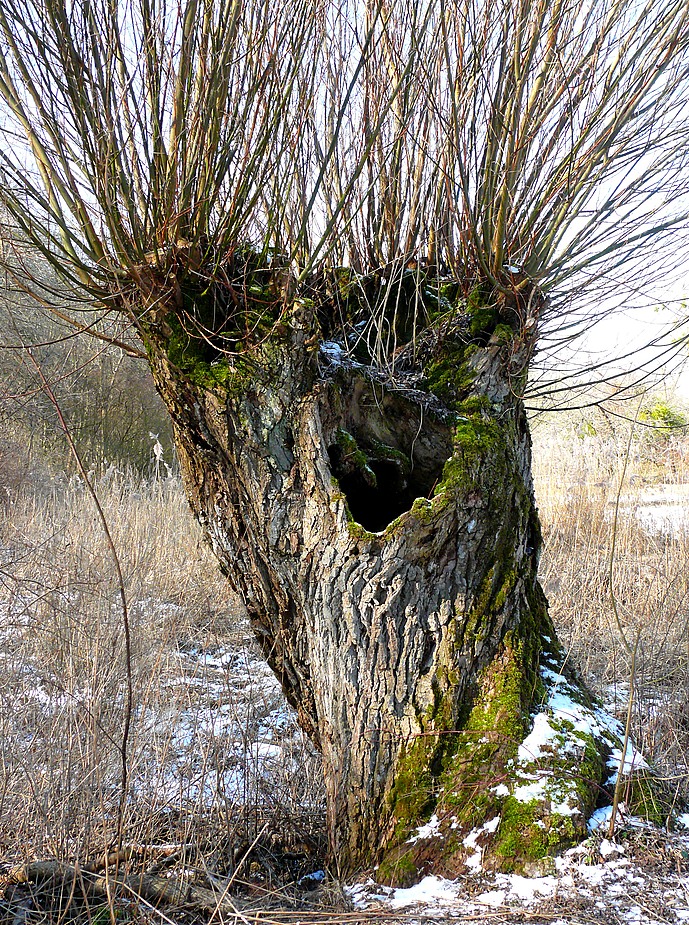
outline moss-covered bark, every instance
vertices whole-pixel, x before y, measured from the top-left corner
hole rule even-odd
[[[483,284],[464,296],[458,282],[432,286],[417,275],[402,278],[395,298],[376,303],[394,332],[393,375],[360,336],[362,307],[373,299],[381,284],[345,273],[301,296],[265,274],[244,270],[245,288],[224,295],[225,315],[209,295],[172,298],[144,327],[156,381],[173,417],[187,493],[223,568],[245,602],[256,636],[304,727],[323,753],[332,857],[342,873],[375,866],[386,882],[409,883],[426,872],[457,874],[480,852],[485,863],[511,870],[527,869],[585,834],[586,819],[603,792],[616,733],[600,717],[579,684],[560,674],[563,660],[537,579],[540,533],[531,484],[529,430],[520,397],[537,330],[537,293],[493,293]],[[569,720],[557,703],[576,703],[579,719]]]

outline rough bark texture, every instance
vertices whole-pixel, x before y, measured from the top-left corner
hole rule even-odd
[[[191,335],[171,325],[180,300],[147,325],[146,340],[156,383],[172,415],[185,485],[191,504],[226,574],[244,599],[258,641],[306,731],[323,753],[332,857],[342,873],[378,865],[380,878],[408,883],[424,871],[454,873],[468,853],[465,834],[500,813],[520,742],[528,731],[530,714],[545,691],[539,670],[544,636],[549,658],[557,658],[557,646],[536,574],[540,537],[530,475],[530,440],[521,395],[536,324],[517,298],[509,311],[477,303],[445,326],[433,325],[398,354],[394,383],[373,364],[347,359],[336,343],[322,345],[321,327],[312,303],[294,298],[259,343],[232,358],[208,358]],[[547,829],[549,838],[536,846],[513,833],[527,824],[506,809],[498,826],[484,830],[497,864],[515,869],[581,836],[603,764],[590,759],[587,773],[595,778],[566,825],[549,821],[549,807],[531,808],[529,822]],[[409,837],[433,815],[437,838]]]

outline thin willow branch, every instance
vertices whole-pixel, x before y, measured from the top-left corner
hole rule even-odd
[[[0,163],[4,172],[0,200],[13,229],[69,283],[95,300],[116,303],[119,294],[150,288],[151,265],[169,287],[202,264],[209,280],[236,249],[249,245],[269,263],[279,253],[301,284],[320,266],[346,265],[364,274],[415,262],[470,285],[483,281],[504,292],[532,280],[550,296],[540,323],[572,336],[575,313],[595,319],[614,272],[647,284],[681,261],[689,223],[689,150],[685,138],[689,68],[689,0],[423,0],[251,0],[175,0],[162,4],[146,0],[0,0]]]

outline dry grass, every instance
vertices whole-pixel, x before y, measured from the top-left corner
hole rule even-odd
[[[123,561],[133,633],[134,717],[128,752],[130,776],[123,835],[145,869],[165,871],[168,862],[197,882],[262,881],[266,890],[315,868],[322,849],[322,794],[318,761],[301,736],[273,677],[252,646],[241,611],[203,543],[176,477],[148,480],[112,469],[97,478],[97,488]],[[126,688],[122,621],[113,569],[90,498],[79,481],[15,463],[5,480],[0,550],[0,858],[12,863],[31,858],[92,859],[114,842],[120,788],[120,757]],[[635,513],[660,481],[689,486],[689,442],[652,433],[634,440],[619,515],[613,581],[626,634],[641,641],[634,733],[641,747],[686,795],[689,738],[688,657],[689,534],[685,528],[671,534],[645,529]],[[584,675],[606,698],[617,693],[619,709],[624,710],[629,662],[610,607],[609,565],[614,506],[627,443],[626,429],[579,436],[576,425],[535,422],[535,478],[545,536],[542,575],[559,632]],[[257,847],[245,861],[247,849],[258,835]]]
[[[242,612],[201,539],[177,477],[149,481],[111,469],[95,481],[121,561],[130,609],[134,714],[128,746],[129,783],[123,832],[124,842],[136,845],[175,844],[189,865],[226,876],[266,821],[262,877],[271,873],[271,848],[278,832],[285,844],[312,839],[302,856],[319,846],[321,797],[316,761],[284,702],[278,684],[251,644]],[[127,685],[123,625],[116,579],[91,499],[79,479],[49,478],[44,472],[7,492],[0,540],[0,854],[10,862],[35,856],[85,860],[100,854],[115,840]]]
[[[689,521],[683,518],[689,496],[689,440],[682,434],[637,427],[627,455],[630,424],[621,421],[615,429],[601,416],[593,427],[580,421],[534,422],[534,477],[545,540],[540,573],[560,637],[589,683],[623,715],[626,707],[630,659],[615,619],[611,598],[611,584],[625,636],[632,645],[638,640],[639,660],[634,711],[634,736],[638,745],[684,796],[689,795],[687,756],[689,749]],[[617,516],[614,557],[611,571],[611,551],[616,509]]]

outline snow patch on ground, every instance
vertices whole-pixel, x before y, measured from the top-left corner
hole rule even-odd
[[[438,816],[434,814],[425,825],[419,827],[416,832],[411,838],[407,840],[407,844],[414,844],[420,840],[436,837],[444,838],[440,830],[440,821]]]
[[[681,483],[660,483],[650,488],[644,488],[640,499],[637,495],[622,495],[620,499],[620,508],[622,512],[630,515],[637,519],[647,532],[672,536],[689,529],[689,484]]]
[[[590,921],[600,919],[603,911],[615,910],[614,921],[653,925],[689,922],[689,873],[669,863],[659,870],[656,863],[646,866],[642,859],[634,860],[626,846],[613,840],[592,838],[587,843],[572,849],[554,861],[554,872],[546,876],[532,877],[483,871],[478,864],[467,879],[448,880],[432,875],[426,876],[414,888],[394,889],[376,884],[372,879],[347,887],[345,891],[355,908],[361,910],[405,910],[407,915],[441,917],[447,921],[471,918],[483,918],[494,913],[513,914],[518,922],[520,911],[547,920],[553,925],[561,919],[571,923],[573,909],[579,914],[577,920]],[[646,825],[644,830],[650,839],[661,839],[668,851],[680,857],[689,849],[689,836],[671,836]],[[475,843],[478,832],[472,834]]]
[[[132,803],[146,806],[148,812],[207,811],[230,805],[263,805],[282,794],[298,794],[305,766],[313,752],[298,726],[295,712],[286,704],[279,682],[263,658],[250,645],[226,643],[213,645],[173,644],[161,651],[155,670],[156,682],[137,699],[130,732],[130,796]],[[6,676],[11,675],[18,688],[15,699],[23,708],[7,714],[3,728],[6,753],[20,756],[31,747],[34,773],[41,773],[42,754],[50,755],[50,748],[38,748],[70,715],[90,715],[99,697],[97,681],[74,684],[68,689],[29,649],[15,665],[12,653],[26,631],[25,602],[21,602],[22,613],[0,615],[0,663]],[[131,602],[131,618],[163,624],[174,616],[175,604],[147,599]],[[116,793],[118,773],[115,768],[108,783]]]
[[[284,700],[279,683],[265,661],[246,648],[227,646],[207,650],[197,647],[177,651],[177,672],[171,672],[164,685],[166,708],[162,716],[160,704],[154,704],[137,718],[148,745],[140,754],[131,783],[132,793],[155,806],[189,804],[206,809],[229,803],[244,804],[257,800],[264,784],[272,780],[295,776],[303,742],[294,713]]]
[[[391,908],[404,908],[414,905],[445,905],[456,902],[458,891],[458,885],[454,882],[433,876],[427,876],[416,885],[410,888],[393,890],[388,898],[388,902]]]

